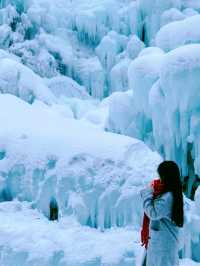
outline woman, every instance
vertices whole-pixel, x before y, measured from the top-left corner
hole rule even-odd
[[[171,161],[163,161],[158,168],[158,172],[160,179],[160,185],[158,182],[154,182],[150,188],[142,189],[141,194],[144,210],[147,220],[144,219],[142,234],[142,242],[147,249],[146,266],[174,266],[178,265],[178,257],[179,235],[179,228],[183,226],[183,199],[182,188],[179,169],[175,162]],[[150,234],[148,237],[148,226],[150,226]],[[148,225],[148,218],[150,221],[150,225]]]

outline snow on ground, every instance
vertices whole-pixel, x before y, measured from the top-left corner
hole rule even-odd
[[[103,233],[98,230],[87,227],[82,227],[71,217],[62,218],[59,222],[50,222],[35,210],[31,209],[30,205],[26,203],[21,203],[20,202],[2,203],[0,205],[1,232],[0,243],[0,264],[6,266],[37,266],[43,266],[47,265],[60,266],[77,266],[82,265],[87,266],[114,265],[118,266],[127,265],[135,265],[135,258],[141,250],[138,240],[138,233],[130,228],[124,229],[120,229],[114,228]]]
[[[57,222],[51,222],[45,218],[42,214],[32,208],[30,203],[14,201],[8,202],[0,203],[0,218],[1,222],[0,227],[1,234],[0,239],[0,265],[7,266],[81,266],[139,266],[140,258],[142,257],[143,249],[140,245],[139,240],[139,233],[131,227],[123,228],[113,228],[102,232],[96,229],[84,226],[80,226],[74,219],[74,217],[63,217]],[[184,259],[180,261],[180,266],[196,266],[200,265],[189,259]]]

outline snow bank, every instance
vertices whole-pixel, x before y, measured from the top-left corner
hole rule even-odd
[[[0,119],[8,122],[0,129],[1,149],[0,171],[3,182],[1,193],[2,199],[16,198],[30,201],[47,216],[49,216],[49,203],[52,197],[56,198],[62,215],[74,215],[81,224],[103,229],[113,226],[123,226],[131,224],[138,228],[140,221],[140,207],[138,200],[140,187],[156,175],[155,170],[161,158],[156,153],[152,153],[141,141],[110,133],[106,133],[83,121],[64,118],[58,112],[38,101],[30,105],[11,95],[0,95]]]
[[[198,26],[200,22],[200,15],[196,15],[185,19],[181,21],[178,21],[170,23],[160,29],[156,36],[156,45],[165,51],[169,51],[174,49],[180,46],[192,43],[199,43],[200,41],[200,35],[197,24]]]

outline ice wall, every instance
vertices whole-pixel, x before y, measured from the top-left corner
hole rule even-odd
[[[161,89],[164,95],[167,116],[167,120],[169,133],[173,138],[171,149],[171,154],[166,156],[180,161],[183,176],[188,176],[187,164],[189,168],[188,161],[188,142],[193,143],[192,138],[189,138],[193,126],[191,123],[192,116],[196,113],[199,107],[198,89],[199,77],[199,61],[200,63],[199,53],[200,45],[187,45],[173,51],[166,55],[161,70],[160,81]],[[164,146],[170,146],[169,142]]]
[[[127,1],[99,0],[94,4],[89,1],[84,1],[80,0],[76,3],[70,0],[65,1],[59,0],[57,4],[46,0],[42,1],[20,1],[16,2],[9,0],[1,3],[0,12],[2,15],[0,21],[0,48],[6,49],[20,58],[21,62],[30,68],[35,72],[42,77],[51,78],[61,74],[61,75],[70,77],[86,87],[89,94],[96,98],[103,98],[111,93],[110,70],[117,63],[116,56],[124,50],[130,37],[135,34],[140,37],[142,26],[140,13],[137,2]],[[101,51],[97,52],[99,59],[96,56],[95,49],[100,44]]]
[[[145,55],[145,50],[143,55],[139,56],[129,67],[129,79],[130,85],[133,89],[134,109],[132,135],[144,140],[155,147],[162,154],[164,158],[175,160],[179,165],[182,172],[182,176],[188,178],[186,192],[187,195],[193,197],[198,182],[197,175],[199,175],[199,146],[198,142],[199,122],[199,83],[199,54],[200,44],[192,44],[180,47],[166,54],[158,53],[152,53]]]
[[[30,201],[33,207],[39,209],[48,217],[49,213],[49,204],[52,198],[56,199],[59,207],[61,216],[68,216],[73,215],[81,224],[102,229],[118,226],[134,225],[138,229],[140,225],[141,211],[139,191],[144,184],[153,178],[157,165],[161,159],[158,154],[150,151],[142,142],[127,137],[104,132],[85,122],[78,121],[61,116],[59,112],[37,101],[31,105],[14,96],[8,95],[0,95],[0,119],[7,122],[6,126],[1,128],[0,133],[1,144],[0,149],[0,172],[1,180],[0,193],[2,201],[16,198],[22,201]],[[15,115],[15,120],[10,119]]]
[[[181,0],[158,0],[154,1],[144,0],[140,0],[138,1],[139,5],[139,8],[141,12],[143,24],[143,33],[142,40],[144,40],[147,45],[154,45],[154,39],[156,34],[160,28],[161,26],[161,19],[163,12],[171,8],[176,8],[180,9],[181,7]]]
[[[135,59],[142,48],[144,48],[144,42],[147,46],[155,43],[154,39],[160,27],[173,21],[180,20],[192,15],[197,11],[186,5],[182,6],[182,2],[178,0],[174,1],[154,1],[151,3],[145,0],[131,1],[114,0],[98,0],[94,3],[88,0],[84,1],[80,0],[76,2],[68,0],[67,1],[59,0],[57,4],[46,0],[34,1],[21,1],[15,2],[10,0],[2,2],[0,12],[2,15],[0,21],[0,47],[8,50],[19,57],[22,63],[30,68],[39,75],[46,78],[52,78],[58,75],[66,76],[73,79],[81,85],[85,86],[89,94],[94,97],[101,99],[109,95],[114,91],[124,91],[128,90],[127,82],[128,76],[129,59]],[[117,82],[113,82],[117,78]]]

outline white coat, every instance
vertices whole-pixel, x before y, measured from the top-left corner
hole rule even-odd
[[[163,195],[153,199],[153,188],[142,189],[141,194],[143,205],[144,211],[150,219],[150,238],[148,247],[147,251],[147,255],[146,266],[175,266],[179,265],[178,261],[179,235],[179,229],[171,219],[172,212],[173,196],[171,192],[164,193]]]

